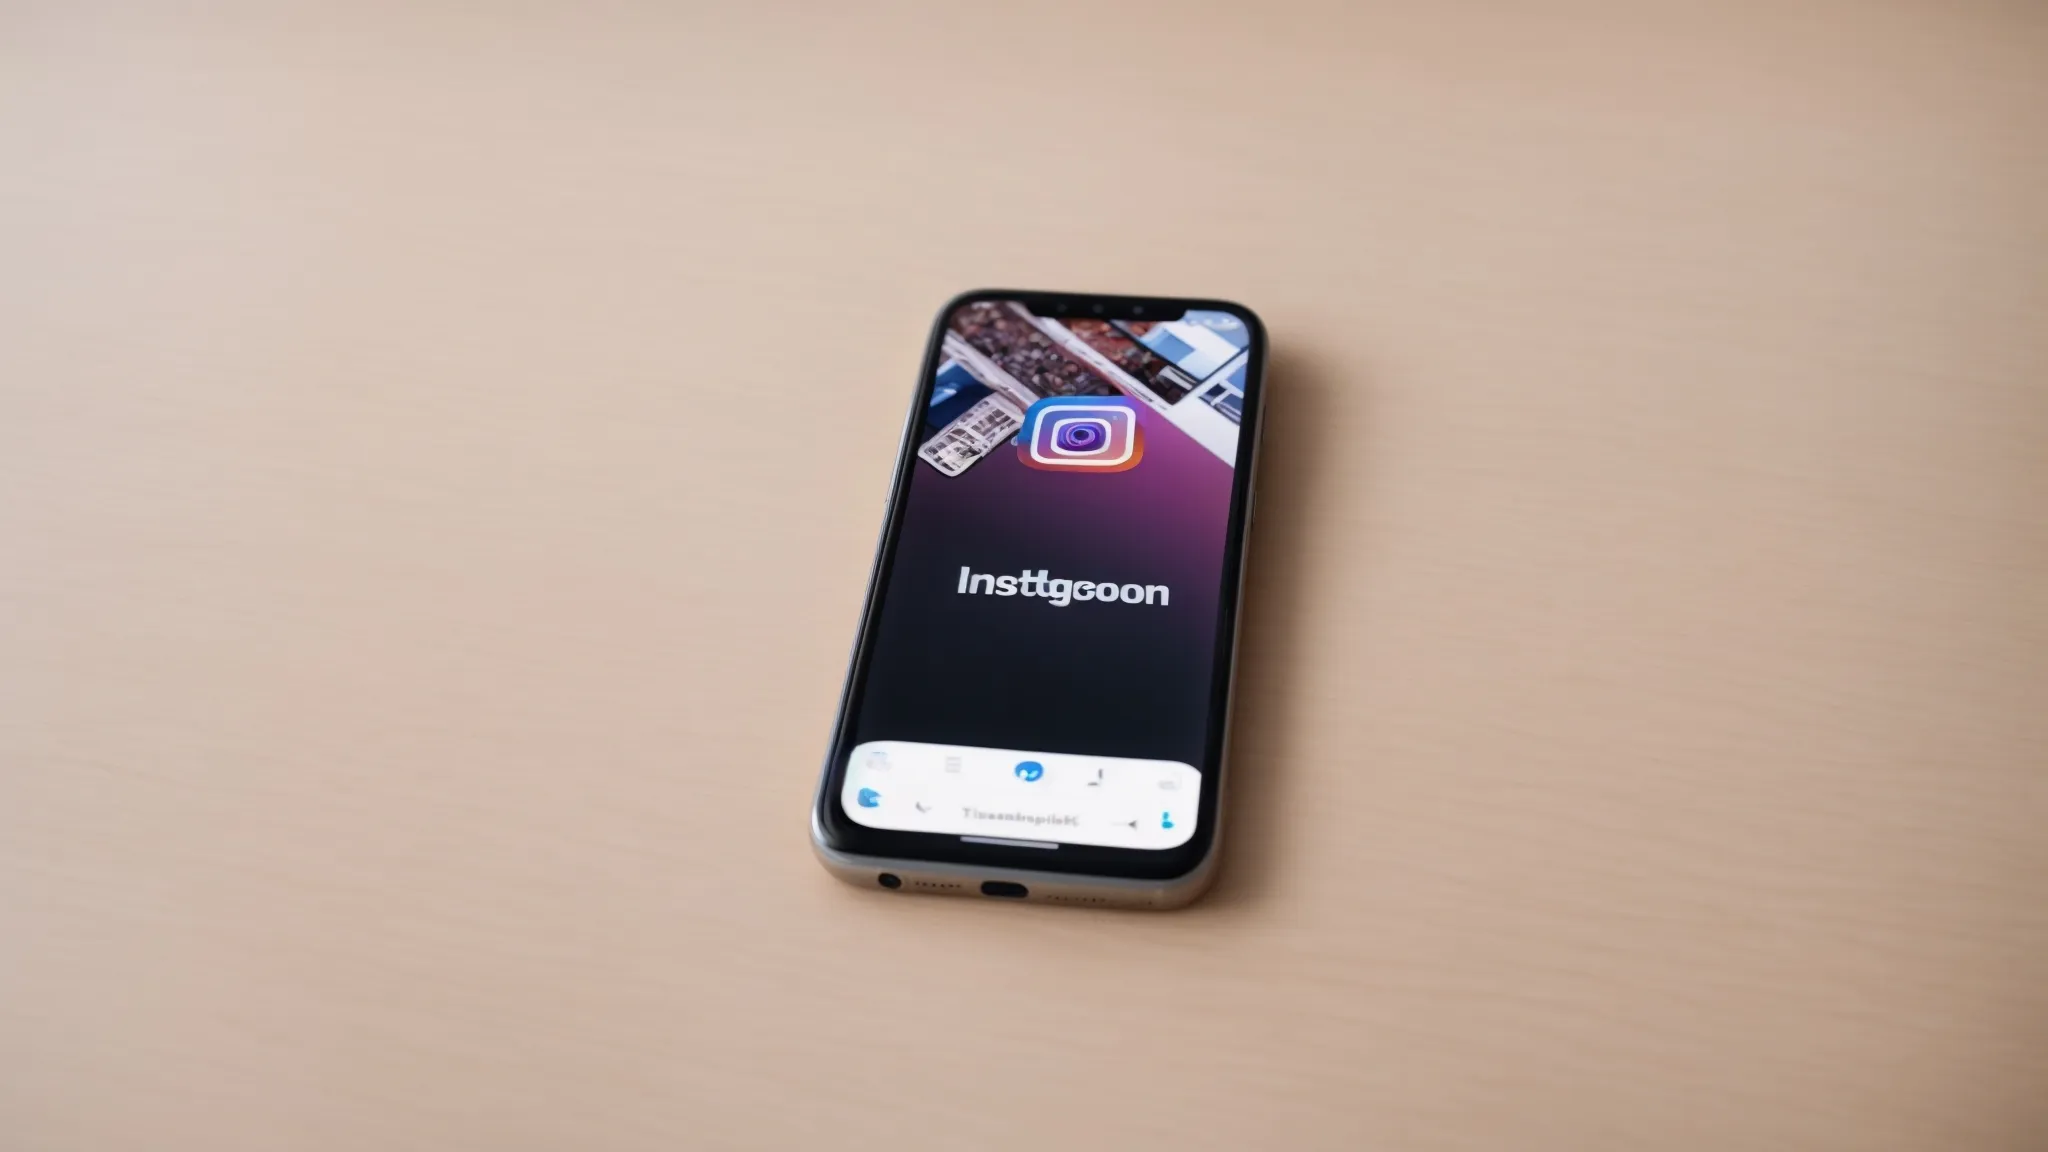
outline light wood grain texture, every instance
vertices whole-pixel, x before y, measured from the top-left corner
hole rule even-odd
[[[1597,1150],[2048,1149],[2048,10],[2034,3],[925,5],[479,5],[0,6],[0,1145],[10,1150],[1270,1148]],[[1128,915],[862,894],[827,879],[805,849],[805,818],[928,318],[952,291],[988,284],[1235,296],[1263,312],[1275,341],[1268,483],[1255,542],[1228,866],[1215,896],[1184,915]]]

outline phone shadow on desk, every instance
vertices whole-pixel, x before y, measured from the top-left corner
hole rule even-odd
[[[1251,534],[1239,640],[1235,707],[1218,876],[1212,890],[1189,911],[1196,914],[1241,908],[1261,901],[1282,884],[1287,830],[1282,825],[1292,790],[1301,784],[1297,772],[1307,697],[1299,681],[1313,630],[1313,605],[1306,600],[1312,544],[1338,494],[1339,459],[1369,452],[1369,389],[1364,379],[1342,377],[1316,349],[1273,349],[1268,367],[1264,438],[1259,463],[1257,512]]]

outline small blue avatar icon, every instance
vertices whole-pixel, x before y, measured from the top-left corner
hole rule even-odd
[[[1036,761],[1025,761],[1017,764],[1015,768],[1015,775],[1026,782],[1035,782],[1043,775],[1043,765]]]
[[[1162,812],[1160,827],[1169,830],[1175,827],[1170,812]]]
[[[860,807],[871,808],[878,807],[881,800],[880,794],[872,788],[861,788],[857,794],[857,800]]]

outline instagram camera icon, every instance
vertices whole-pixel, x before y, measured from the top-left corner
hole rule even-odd
[[[1051,471],[1107,473],[1124,471],[1136,466],[1143,456],[1143,437],[1134,400],[1120,397],[1054,397],[1036,400],[1025,415],[1023,428],[1016,440],[1020,460],[1030,468]]]

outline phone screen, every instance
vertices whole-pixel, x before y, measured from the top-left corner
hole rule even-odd
[[[1076,870],[1123,858],[1140,874],[1170,875],[1207,842],[1221,757],[1249,450],[1262,350],[1256,318],[1234,305],[1151,302],[1096,309],[1090,298],[966,297],[944,313],[922,387],[835,746],[821,813],[835,841],[874,852]]]

